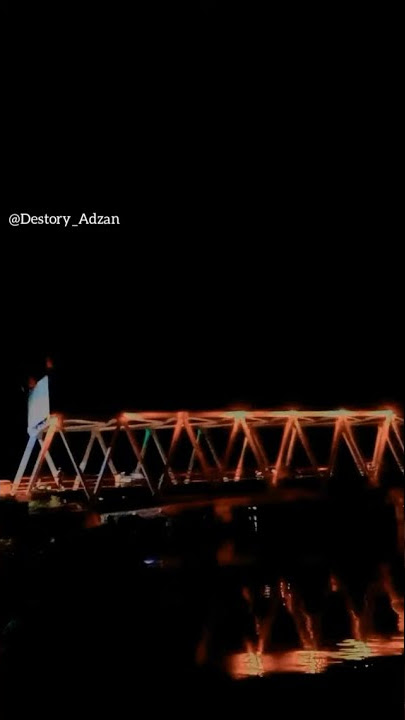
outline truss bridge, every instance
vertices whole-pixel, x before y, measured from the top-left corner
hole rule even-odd
[[[403,419],[393,410],[226,410],[204,412],[126,412],[105,421],[70,418],[50,413],[42,422],[29,429],[28,441],[12,486],[13,494],[29,495],[40,487],[81,490],[89,497],[98,493],[104,486],[142,485],[155,495],[170,485],[204,482],[237,482],[244,479],[257,479],[276,487],[291,477],[319,476],[327,479],[336,475],[342,462],[346,472],[356,473],[372,486],[378,486],[387,467],[403,474]]]

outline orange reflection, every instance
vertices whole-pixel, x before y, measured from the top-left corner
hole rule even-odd
[[[330,590],[333,592],[337,592],[339,589],[339,584],[337,579],[336,576],[332,575],[330,577]]]
[[[220,503],[216,503],[214,507],[214,512],[217,517],[222,520],[222,522],[227,524],[232,522],[232,509],[230,505]]]
[[[235,550],[234,541],[228,540],[221,545],[218,549],[216,555],[218,565],[227,565],[231,564],[235,562]]]
[[[249,652],[234,654],[228,657],[226,665],[229,672],[235,679],[254,675],[261,675],[280,672],[297,672],[315,674],[325,671],[330,665],[337,664],[347,661],[362,661],[375,657],[398,655],[402,655],[404,648],[403,636],[399,634],[391,638],[371,637],[365,642],[351,638],[338,643],[335,648],[324,650],[296,650],[271,653]]]
[[[398,629],[403,635],[404,629],[404,598],[400,595],[396,591],[387,567],[383,566],[381,569],[382,584],[390,599],[391,606],[398,617]]]
[[[88,513],[87,511],[84,521],[84,527],[87,528],[92,528],[97,527],[101,525],[101,518],[99,514],[93,511],[89,511]]]

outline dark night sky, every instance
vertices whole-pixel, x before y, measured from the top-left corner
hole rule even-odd
[[[2,412],[4,471],[9,473],[24,437],[25,402],[21,387],[29,372],[40,373],[47,353],[54,357],[54,404],[69,413],[107,416],[124,408],[207,408],[235,404],[314,407],[368,405],[400,402],[400,291],[398,239],[394,215],[398,191],[392,166],[395,144],[387,120],[391,111],[389,82],[380,61],[388,44],[383,18],[350,10],[269,12],[262,18],[242,3],[208,3],[141,6],[131,18],[124,5],[91,4],[52,7],[46,3],[15,5],[10,11],[11,21],[19,19],[18,30],[11,31],[11,86],[20,88],[10,116],[9,212],[66,213],[96,212],[121,215],[120,231],[80,229],[77,235],[62,230],[25,228],[10,229],[4,276],[12,277],[12,292],[3,286],[1,351],[5,387]]]

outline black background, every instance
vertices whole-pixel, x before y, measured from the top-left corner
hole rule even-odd
[[[7,165],[7,216],[13,212],[79,215],[83,212],[120,215],[120,228],[10,228],[2,256],[1,356],[3,385],[1,474],[13,473],[24,438],[26,397],[21,389],[30,374],[41,375],[46,355],[54,359],[53,402],[57,409],[84,416],[109,415],[122,409],[209,408],[227,405],[332,407],[398,404],[401,378],[400,239],[395,215],[398,199],[395,128],[396,101],[394,20],[366,7],[297,7],[260,12],[248,3],[142,4],[134,8],[118,3],[22,4],[8,9],[8,91],[11,98],[5,139],[10,160]]]

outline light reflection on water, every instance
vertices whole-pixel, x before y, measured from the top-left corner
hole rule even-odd
[[[266,612],[256,614],[254,593],[247,587],[243,587],[241,594],[245,601],[250,617],[254,619],[255,631],[242,642],[240,650],[224,653],[223,664],[232,677],[264,676],[273,673],[292,673],[315,674],[322,673],[330,667],[345,662],[358,663],[367,668],[375,658],[403,655],[404,649],[404,601],[395,591],[387,566],[381,566],[377,579],[369,585],[365,593],[362,609],[356,609],[350,594],[340,579],[332,574],[329,579],[329,593],[325,599],[332,602],[333,615],[341,633],[344,626],[351,634],[331,637],[322,622],[323,610],[313,613],[307,612],[300,592],[293,584],[283,579],[272,585],[262,585],[261,593],[267,604]],[[392,629],[377,630],[375,623],[381,621],[381,612]],[[277,632],[280,621],[283,628],[281,632]],[[382,597],[386,605],[377,604]],[[342,614],[346,619],[347,625],[342,620]]]
[[[307,674],[316,674],[325,671],[329,666],[347,661],[363,661],[368,658],[401,655],[404,650],[404,636],[399,634],[389,638],[379,637],[369,637],[366,642],[353,639],[347,639],[337,644],[334,649],[312,650],[293,650],[282,652],[267,653],[253,652],[237,653],[228,657],[226,665],[229,672],[235,678],[241,678],[251,676],[261,676],[272,673],[283,672],[297,672]]]

